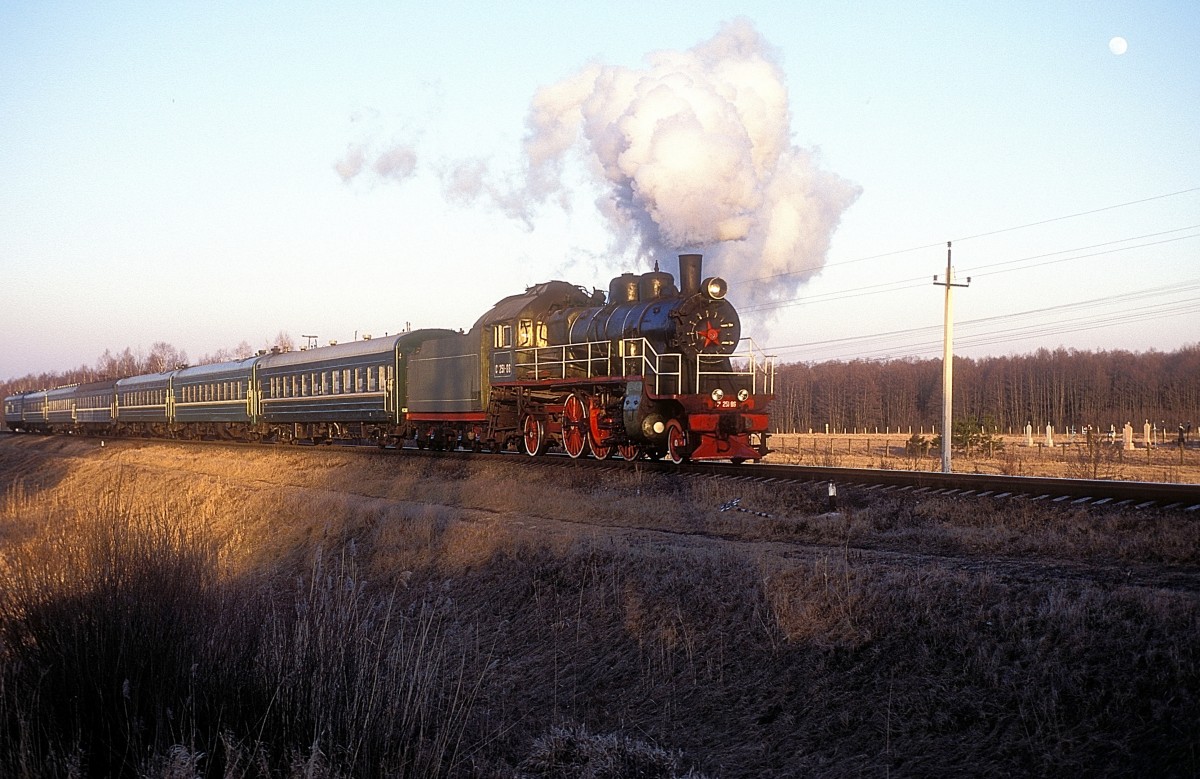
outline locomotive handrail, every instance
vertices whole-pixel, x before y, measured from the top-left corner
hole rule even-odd
[[[683,391],[683,356],[678,353],[658,353],[647,339],[643,337],[625,339],[621,342],[622,358],[622,370],[625,375],[633,375],[639,373],[647,378],[653,377],[655,394],[673,394]],[[664,391],[662,384],[663,378],[674,378],[674,388],[669,392]],[[675,371],[664,370],[663,361],[675,360]],[[630,371],[631,360],[634,365],[641,364],[641,370]]]
[[[726,355],[714,355],[696,354],[696,372],[698,377],[712,376],[717,377],[725,376],[748,377],[751,381],[751,389],[754,394],[773,394],[775,372],[774,355],[767,355],[749,336],[739,340],[739,344],[747,342],[745,350]],[[721,365],[728,359],[730,368],[726,370],[704,370],[703,365],[707,361]],[[737,370],[737,361],[745,361],[745,370]]]
[[[549,346],[520,348],[515,350],[517,378],[528,380],[562,379],[572,375],[570,368],[577,368],[585,378],[608,375],[610,344],[606,341]],[[531,368],[533,375],[528,375]],[[522,355],[528,359],[522,360]]]

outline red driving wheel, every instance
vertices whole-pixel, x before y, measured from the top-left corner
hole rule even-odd
[[[679,422],[672,419],[668,424],[666,432],[667,440],[667,455],[673,463],[679,464],[687,460],[689,455],[687,436]]]
[[[579,458],[587,452],[588,443],[589,423],[585,404],[575,392],[567,396],[563,407],[562,424],[562,440],[565,451],[573,458]]]

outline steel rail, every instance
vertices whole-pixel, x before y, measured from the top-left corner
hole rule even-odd
[[[966,498],[1018,498],[1059,503],[1179,510],[1200,515],[1200,484],[1018,476],[991,474],[833,467],[759,463],[687,462],[676,464],[666,460],[640,460],[630,463],[620,459],[573,458],[555,454],[532,458],[522,453],[474,453],[467,450],[439,451],[409,447],[396,448],[365,444],[335,444],[331,446],[304,444],[298,446],[216,440],[114,438],[108,440],[181,444],[238,446],[273,449],[277,448],[388,454],[403,456],[503,459],[514,464],[585,468],[633,468],[653,472],[717,476],[770,482],[821,484],[831,482],[838,486],[888,490]]]
[[[1034,499],[1102,505],[1111,504],[1144,507],[1155,506],[1200,513],[1200,484],[1018,476],[998,474],[958,473],[888,469],[864,469],[815,466],[756,464],[751,466],[720,463],[691,463],[687,464],[655,463],[659,467],[695,473],[729,476],[753,475],[756,479],[770,479],[807,482],[832,482],[836,484],[906,489],[966,496],[997,497],[1021,496]]]

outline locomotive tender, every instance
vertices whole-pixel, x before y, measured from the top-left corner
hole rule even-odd
[[[703,278],[700,254],[681,254],[679,287],[669,272],[626,273],[612,280],[607,297],[558,280],[541,283],[497,302],[468,332],[428,329],[308,350],[265,353],[243,360],[5,397],[5,422],[12,431],[326,443],[336,440],[371,440],[382,446],[414,440],[419,448],[519,449],[534,457],[557,447],[576,459],[589,453],[602,460],[618,453],[627,460],[667,456],[674,460],[759,460],[767,453],[768,409],[773,394],[774,362],[741,337],[740,318],[725,297],[728,285],[720,278]]]

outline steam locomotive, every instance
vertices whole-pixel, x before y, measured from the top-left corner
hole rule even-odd
[[[535,457],[557,448],[574,457],[668,458],[675,460],[760,460],[768,451],[769,405],[773,394],[774,362],[742,337],[738,313],[726,299],[727,283],[718,277],[703,278],[701,254],[680,254],[679,286],[669,272],[625,273],[611,281],[607,297],[561,281],[547,281],[499,301],[466,333],[434,328],[298,351],[271,351],[243,360],[14,395],[4,400],[5,423],[12,431],[290,442],[371,441],[385,447],[413,440],[419,448],[517,449]]]

